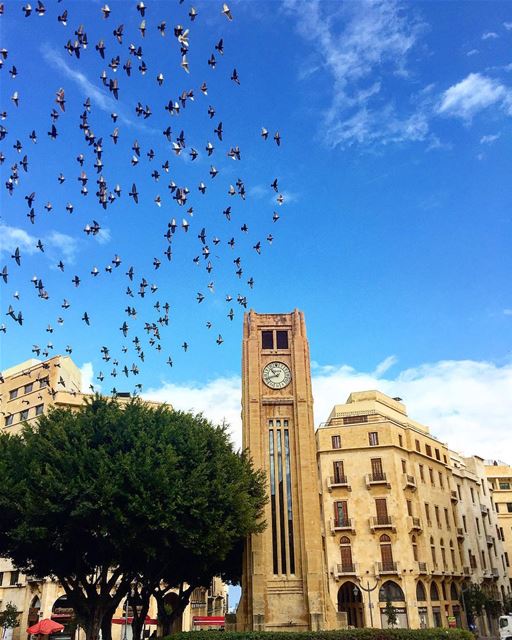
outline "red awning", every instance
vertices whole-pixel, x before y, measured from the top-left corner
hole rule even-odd
[[[45,635],[49,635],[64,629],[63,625],[59,623],[47,618],[41,620],[31,627],[27,628],[27,633],[34,635],[39,634]]]
[[[192,621],[193,625],[200,626],[225,626],[225,616],[193,616]]]
[[[131,625],[133,621],[133,617],[129,616],[128,618],[123,617],[121,618],[113,618],[112,621],[113,624],[119,624],[123,625],[126,623]],[[157,625],[157,619],[153,619],[148,616],[145,617],[144,624],[147,625]]]

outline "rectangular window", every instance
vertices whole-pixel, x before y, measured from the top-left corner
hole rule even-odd
[[[10,586],[13,586],[19,583],[19,571],[15,570],[16,571],[11,571],[10,580]]]
[[[475,521],[478,534],[480,534],[480,523],[478,518],[475,518]]]
[[[29,383],[24,386],[24,393],[26,394],[32,392],[33,388],[33,383]]]
[[[509,560],[508,552],[505,551],[504,554],[505,559],[506,567],[510,567]],[[1,585],[1,581],[0,583]]]
[[[262,330],[262,349],[272,349],[274,348],[273,341],[273,331],[264,330],[263,332]]]
[[[417,438],[415,441],[415,443],[416,451],[421,452],[421,449],[420,442]]]
[[[289,555],[290,573],[295,574],[295,568],[294,540],[293,525],[292,494],[290,454],[289,429],[284,429],[285,443],[285,468],[286,474],[287,496],[288,531],[289,551]],[[285,427],[289,424],[285,419],[284,425]]]
[[[430,507],[428,503],[425,503],[424,505],[425,509],[425,512],[427,523],[430,527],[431,526],[430,509]]]
[[[10,426],[13,424],[14,416],[15,415],[11,414],[5,417],[5,426]]]
[[[376,432],[369,432],[368,436],[369,438],[369,445],[372,446],[377,446],[379,443],[378,437],[378,433]]]
[[[438,528],[441,528],[441,524],[439,510],[439,508],[436,504],[434,508],[435,510],[435,512],[436,522],[438,526]]]
[[[281,569],[283,574],[287,574],[286,550],[285,527],[284,498],[283,468],[282,453],[282,433],[281,429],[276,429],[277,441],[277,473],[279,497],[279,517],[281,537]]]
[[[38,416],[42,415],[44,410],[44,404],[40,404],[35,407],[35,415]]]
[[[486,562],[485,553],[482,549],[481,553],[482,559],[482,566],[485,570],[486,568]]]
[[[461,500],[461,489],[460,485],[457,485],[457,487],[458,499]]]
[[[512,513],[512,503],[506,503],[507,511],[508,513]]]
[[[347,501],[338,501],[334,503],[335,521],[336,527],[348,526],[349,522],[348,515],[348,510]]]
[[[447,508],[444,508],[445,520],[447,529],[449,530],[451,529],[449,517],[449,513]]]
[[[0,572],[0,586],[4,585],[3,584],[4,572]]]
[[[23,421],[28,419],[29,411],[29,409],[25,409],[20,412],[19,417],[20,421]]]
[[[382,462],[381,457],[376,459],[371,459],[372,477],[374,481],[384,480],[385,478],[383,471]]]
[[[332,449],[340,449],[341,447],[341,436],[339,435],[333,435],[331,438]]]
[[[425,447],[426,454],[430,457],[432,457],[432,450],[430,445],[426,444]]]
[[[411,516],[413,515],[412,510],[412,501],[410,500],[408,500],[406,501],[407,505],[407,511],[409,516]]]
[[[48,386],[49,384],[49,378],[47,377],[43,378],[39,381],[39,386],[40,388],[44,388]]]
[[[288,331],[278,330],[277,332],[276,330],[276,335],[277,349],[288,349]]]
[[[464,515],[462,516],[463,526],[464,532],[467,533],[467,525],[466,516]]]
[[[364,416],[347,416],[343,418],[343,424],[347,425],[350,424],[364,423],[368,421],[368,416],[366,415],[362,415]]]
[[[511,483],[507,481],[500,481],[499,484],[499,489],[502,490],[510,490],[511,486]]]
[[[344,465],[343,461],[333,461],[333,470],[334,476],[333,474],[334,484],[338,484],[346,482],[346,479],[344,473]]]
[[[435,452],[435,456],[437,460],[440,460],[441,459],[440,454],[439,448],[438,450],[436,447]]]
[[[470,490],[472,502],[474,505],[475,501],[474,490],[471,486]]]
[[[389,518],[387,509],[387,505],[386,498],[376,498],[375,501],[376,510],[377,518],[377,524],[389,524]]]
[[[269,447],[270,469],[270,488],[271,508],[272,530],[273,569],[275,574],[279,574],[278,561],[277,530],[276,503],[276,493],[275,470],[274,438],[274,433],[273,429],[269,429]],[[272,421],[269,422],[272,426]]]
[[[433,469],[431,468],[429,468],[429,472],[430,482],[432,486],[435,486],[435,483]]]
[[[398,436],[399,446],[402,447],[403,447],[403,437],[400,433]]]
[[[425,482],[424,470],[424,466],[420,464],[419,467],[420,478],[423,483]]]
[[[9,393],[9,399],[11,400],[16,398],[18,394],[18,389],[11,389]]]
[[[444,485],[443,474],[440,472],[438,472],[439,479],[439,483],[441,488],[444,489]]]
[[[402,471],[405,475],[407,472],[407,464],[406,460],[403,460],[402,458],[401,463],[402,467]]]

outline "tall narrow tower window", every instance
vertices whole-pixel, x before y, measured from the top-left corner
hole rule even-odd
[[[274,443],[274,433],[273,429],[269,429],[269,446],[270,468],[270,482],[271,504],[272,532],[273,567],[274,574],[278,574],[278,560],[276,520],[276,493],[275,476]]]
[[[276,335],[277,349],[288,349],[288,331],[282,331],[278,330],[277,332],[276,330]]]
[[[284,432],[285,442],[285,457],[286,479],[288,526],[289,549],[290,573],[295,573],[295,562],[294,545],[293,524],[292,493],[291,478],[290,457],[289,430],[285,428]],[[287,426],[287,421],[284,421],[285,427]]]
[[[274,345],[273,344],[273,331],[267,331],[262,331],[261,335],[262,339],[262,349],[273,349]]]

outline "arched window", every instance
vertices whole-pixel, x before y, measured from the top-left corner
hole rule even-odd
[[[403,591],[399,585],[395,582],[390,580],[384,583],[381,587],[379,591],[379,601],[384,602],[388,600],[395,601],[404,601],[405,599]]]
[[[452,582],[451,584],[450,591],[450,596],[451,600],[458,600],[458,594],[457,589],[455,583]]]
[[[340,540],[340,547],[341,569],[341,573],[351,573],[355,570],[352,559],[351,546],[351,541],[347,536],[343,536]]]
[[[395,563],[393,562],[393,558],[391,540],[387,534],[380,535],[381,564],[381,570],[386,571],[395,571]]]
[[[430,597],[431,601],[440,601],[438,588],[435,582],[432,582],[430,586]]]
[[[425,601],[427,600],[425,587],[422,581],[418,581],[416,589],[416,599],[419,601]]]

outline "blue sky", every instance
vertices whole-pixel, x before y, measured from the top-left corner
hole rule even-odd
[[[222,2],[194,2],[199,15],[192,23],[187,15],[192,2],[146,2],[146,37],[141,37],[136,2],[112,1],[109,19],[102,19],[102,2],[47,2],[46,15],[24,18],[21,2],[6,2],[0,21],[1,43],[9,51],[0,73],[0,111],[6,111],[0,198],[0,267],[8,266],[9,283],[0,282],[2,320],[0,367],[5,368],[31,356],[31,346],[52,343],[56,354],[71,344],[73,359],[93,382],[101,370],[105,375],[101,390],[131,390],[140,382],[145,392],[183,408],[205,409],[216,419],[228,417],[238,443],[242,309],[236,295],[247,296],[248,306],[260,312],[287,312],[297,307],[305,311],[313,363],[317,423],[351,391],[370,384],[405,399],[412,417],[428,424],[444,439],[491,456],[512,445],[505,426],[512,396],[511,330],[512,326],[511,233],[512,10],[508,2],[351,2],[231,2],[233,22],[221,14]],[[97,203],[93,152],[77,126],[86,96],[91,98],[90,125],[96,137],[103,137],[103,173],[110,191],[119,183],[122,195],[104,211]],[[149,344],[143,323],[157,321],[156,300],[170,304],[169,325],[160,327],[160,352]],[[172,31],[178,23],[189,30],[189,75],[180,66],[179,44]],[[83,23],[89,43],[78,59],[63,48]],[[58,139],[48,137],[57,90],[65,89],[66,108],[57,121]],[[172,117],[163,106],[191,88],[195,99]],[[174,141],[183,128],[187,146],[178,158],[161,132],[170,124]],[[170,181],[190,189],[186,207],[178,206],[167,188]],[[165,230],[173,217],[177,222],[171,263],[165,259]],[[208,275],[197,235],[205,226],[213,271]],[[84,153],[89,195],[80,195],[78,153]],[[101,84],[101,71],[120,82],[119,101]],[[117,378],[110,377],[113,366],[100,360],[103,344],[119,362]],[[128,53],[129,44],[142,45],[147,74],[139,73],[140,60]],[[142,299],[136,294],[142,277],[159,288]],[[227,194],[239,177],[245,182],[246,200]],[[50,299],[39,299],[30,278],[41,277]],[[10,197],[4,187],[17,161],[19,178]],[[30,223],[25,195],[36,192],[34,225]],[[23,327],[5,315],[10,305],[24,313]],[[95,219],[101,224],[100,235],[88,237],[82,230]],[[126,295],[128,267],[134,266],[133,299]],[[126,378],[119,370],[135,362],[141,374]],[[123,262],[111,275],[103,271],[117,253]],[[146,357],[141,363],[131,341],[138,335]],[[132,167],[132,143],[139,140],[141,161]],[[146,120],[135,113],[138,100],[153,113]],[[270,184],[276,178],[285,203],[279,205]],[[242,160],[233,161],[225,154],[238,144]],[[122,45],[111,33],[121,23],[125,25]],[[94,48],[100,38],[106,42],[105,61]],[[137,206],[128,195],[134,181],[140,194]],[[17,245],[23,255],[20,268],[10,256]],[[129,79],[121,67],[129,58],[134,66]],[[114,73],[107,64],[119,54],[120,68]],[[239,280],[233,260],[240,256],[243,273]],[[126,340],[118,329],[126,319],[130,329]],[[216,146],[210,159],[204,150],[208,139]],[[116,147],[109,136],[116,125],[120,132]],[[213,50],[220,37],[224,42],[224,56]],[[137,318],[126,316],[126,305],[136,306]],[[222,143],[212,130],[223,121]],[[27,174],[18,164],[26,153],[29,163]],[[191,146],[200,152],[196,161],[187,158]],[[163,19],[167,25],[165,38],[156,29]],[[218,63],[214,70],[206,62],[214,52]],[[283,139],[280,148],[271,139],[277,130]],[[240,86],[230,79],[234,67],[239,72]],[[56,19],[67,8],[67,27]],[[77,289],[70,282],[76,273],[83,281]],[[183,217],[191,224],[187,234],[180,227]],[[80,320],[85,310],[91,318],[90,327]],[[260,136],[261,126],[271,132],[266,142]],[[212,164],[220,173],[212,180],[208,173]],[[115,125],[109,116],[113,108],[120,116]],[[208,82],[208,96],[201,95],[201,83]],[[162,174],[157,183],[150,175],[155,168]],[[161,88],[155,80],[159,71],[165,75]],[[221,212],[232,205],[231,222]],[[40,238],[45,246],[44,254],[34,247]],[[213,120],[206,114],[209,105],[216,107]],[[33,128],[37,133],[37,145],[28,139]],[[156,155],[151,163],[145,154],[151,147]],[[208,189],[202,196],[197,187],[202,180]],[[163,262],[157,271],[152,265],[155,256]],[[23,148],[19,155],[13,146],[19,138]],[[19,74],[13,79],[8,72],[14,64]],[[18,91],[19,107],[10,99]],[[169,174],[160,167],[169,159]],[[260,241],[261,256],[252,248]],[[72,306],[61,309],[64,297]],[[63,259],[64,273],[55,267]],[[206,297],[197,305],[198,291]]]

